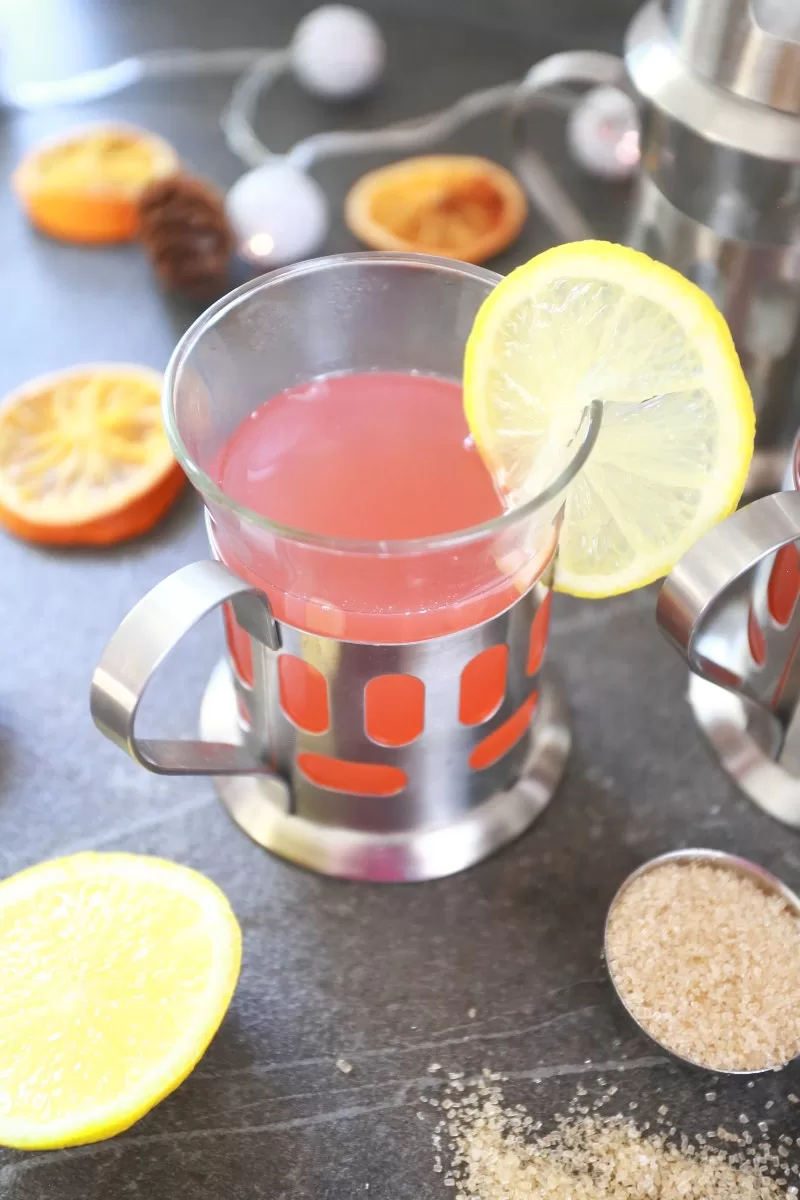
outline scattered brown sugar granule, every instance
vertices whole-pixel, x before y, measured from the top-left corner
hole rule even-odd
[[[638,1021],[657,1040],[677,1054],[714,1070],[756,1070],[784,1064],[800,1052],[800,922],[779,896],[765,894],[753,881],[726,868],[697,863],[658,866],[633,881],[620,896],[610,917],[607,942],[608,965],[621,996]]]
[[[767,1144],[742,1151],[739,1137],[732,1135],[733,1148],[710,1148],[703,1139],[682,1138],[680,1146],[670,1143],[664,1134],[643,1131],[623,1116],[576,1116],[574,1103],[565,1116],[555,1118],[555,1129],[542,1134],[522,1107],[507,1108],[497,1085],[482,1080],[468,1094],[456,1097],[433,1137],[435,1170],[455,1200],[777,1200],[788,1195],[781,1161]],[[770,1177],[770,1168],[779,1172],[781,1180]]]

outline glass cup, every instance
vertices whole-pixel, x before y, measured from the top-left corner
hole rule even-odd
[[[476,527],[402,541],[364,541],[323,536],[269,520],[228,497],[217,483],[219,454],[241,422],[272,396],[321,377],[364,372],[415,373],[460,381],[465,344],[477,311],[500,277],[480,268],[420,255],[357,253],[301,263],[250,282],[212,306],[182,338],[165,372],[164,420],[175,454],[204,501],[214,563],[194,564],[166,580],[133,610],[107,648],[93,685],[93,710],[99,726],[151,770],[249,777],[247,804],[236,782],[219,785],[236,818],[261,843],[324,871],[370,878],[386,878],[387,838],[399,852],[390,877],[419,878],[459,869],[522,830],[555,786],[566,752],[548,756],[535,728],[565,730],[562,714],[547,719],[539,681],[550,608],[549,571],[555,553],[566,487],[582,464],[597,433],[594,413],[571,449],[571,460],[543,493]],[[141,742],[133,731],[136,704],[157,662],[201,615],[223,603],[231,666],[215,677],[213,704],[206,695],[201,743]],[[263,830],[276,822],[251,816],[258,797],[295,824],[288,839]],[[517,793],[531,754],[550,778],[522,801]],[[356,847],[344,867],[329,845],[340,833]],[[500,819],[486,807],[501,794],[516,814]],[[300,831],[316,849],[297,852],[299,823],[318,828]],[[445,845],[448,829],[455,852],[418,851],[419,846]]]

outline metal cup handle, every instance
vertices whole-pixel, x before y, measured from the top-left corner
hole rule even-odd
[[[280,635],[266,596],[244,582],[217,561],[199,561],[179,569],[155,586],[126,616],[106,646],[92,679],[90,697],[91,714],[100,731],[150,771],[166,775],[191,775],[274,774],[269,765],[244,746],[185,739],[139,739],[135,730],[136,714],[144,692],[159,664],[189,630],[218,606],[229,601],[240,626],[253,637],[275,651],[280,648]]]
[[[536,64],[528,73],[518,89],[511,110],[511,136],[514,154],[514,169],[521,180],[534,206],[559,237],[566,241],[591,239],[596,236],[591,224],[580,211],[543,158],[527,144],[524,135],[524,118],[532,98],[544,91],[564,84],[611,85],[630,92],[626,70],[622,59],[609,53],[598,51],[568,51],[552,55]]]
[[[657,601],[656,618],[663,633],[686,659],[691,670],[700,677],[763,705],[766,699],[758,671],[743,677],[703,654],[703,643],[723,614],[726,600],[734,587],[762,561],[782,548],[800,539],[800,492],[790,491],[763,497],[742,508],[701,537],[673,569],[663,584]],[[787,628],[787,642],[795,637],[792,620]]]

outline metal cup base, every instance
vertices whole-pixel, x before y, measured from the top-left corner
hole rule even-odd
[[[328,876],[370,882],[416,882],[441,878],[468,868],[518,837],[530,826],[551,800],[563,773],[571,743],[567,706],[561,689],[549,679],[540,684],[539,700],[528,733],[529,748],[518,779],[509,790],[494,793],[455,822],[389,834],[371,833],[318,824],[292,814],[289,788],[280,778],[264,776],[218,776],[214,782],[222,802],[233,820],[260,846],[289,861]],[[224,659],[216,665],[203,696],[200,717],[200,736],[205,740],[242,744],[232,672]]]
[[[690,673],[689,677],[688,698],[694,717],[725,773],[750,800],[771,817],[795,829],[800,829],[800,779],[775,761],[781,734],[762,709],[739,696]]]

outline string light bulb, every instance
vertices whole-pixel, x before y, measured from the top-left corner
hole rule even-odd
[[[635,172],[640,160],[640,135],[638,111],[634,100],[620,89],[612,86],[603,86],[589,89],[568,116],[566,135],[567,145],[574,159],[586,172],[611,182],[625,180]]]
[[[327,234],[329,223],[329,207],[324,191],[314,178],[280,158],[275,158],[241,176],[227,193],[226,213],[241,258],[263,271],[308,257],[318,251]]]
[[[294,33],[289,49],[291,67],[298,81],[313,94],[328,100],[346,100],[363,93],[375,85],[382,72],[385,60],[385,43],[379,27],[372,17],[362,10],[347,5],[331,4],[315,9],[301,20]]]

